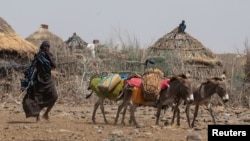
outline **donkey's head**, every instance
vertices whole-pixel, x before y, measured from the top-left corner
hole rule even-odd
[[[184,74],[180,74],[182,75],[175,76],[170,80],[170,84],[172,81],[172,85],[170,85],[170,89],[172,86],[173,88],[176,92],[173,93],[178,93],[178,97],[183,99],[188,103],[190,103],[194,101],[193,92],[191,84],[191,80]]]
[[[229,96],[227,92],[227,88],[225,80],[225,77],[221,78],[215,77],[216,78],[212,78],[208,81],[211,83],[215,86],[215,93],[216,93],[222,98],[223,102],[227,102],[229,100]]]

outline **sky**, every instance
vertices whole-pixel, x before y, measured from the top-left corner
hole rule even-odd
[[[182,20],[185,20],[187,27],[185,31],[194,38],[198,40],[207,48],[216,53],[244,53],[250,37],[250,0],[0,0],[1,4],[0,15],[14,30],[18,34],[24,39],[39,29],[41,24],[45,24],[49,25],[49,31],[63,39],[65,41],[75,32],[85,41],[89,43],[94,39],[99,39],[101,44],[112,40],[115,42],[126,42],[130,39],[138,42],[142,48],[146,48],[153,44],[158,39],[170,32],[179,25]]]

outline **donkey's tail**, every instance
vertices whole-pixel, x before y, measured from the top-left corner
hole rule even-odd
[[[124,92],[121,92],[119,96],[114,100],[117,101],[118,101],[122,99],[124,95]]]
[[[93,93],[93,91],[90,91],[92,92],[85,97],[87,100]]]

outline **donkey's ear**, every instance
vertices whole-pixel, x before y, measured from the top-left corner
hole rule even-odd
[[[191,72],[189,70],[186,74],[186,76],[187,78],[191,78]]]
[[[224,71],[221,76],[221,79],[224,80],[226,79],[226,71]]]

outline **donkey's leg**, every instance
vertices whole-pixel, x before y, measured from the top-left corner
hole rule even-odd
[[[177,110],[177,125],[180,126],[180,110],[178,105]]]
[[[95,104],[94,107],[94,109],[92,115],[92,119],[93,123],[96,123],[95,118],[96,111],[98,108],[100,104],[102,99],[100,97]]]
[[[124,107],[125,105],[126,107],[126,101],[123,101],[121,105],[118,106],[118,108],[115,120],[114,124],[116,125],[119,118],[119,115],[121,111]]]
[[[174,106],[174,110],[172,119],[171,124],[172,126],[174,123],[174,122],[176,114],[177,112],[177,118],[179,118],[178,116],[179,108],[178,108],[180,104],[180,100],[177,100],[176,104]],[[177,120],[178,120],[179,119],[177,119]]]
[[[39,122],[40,120],[40,115],[39,113],[36,117],[36,122]]]
[[[124,107],[122,119],[121,123],[124,125],[125,125],[124,119],[125,119],[126,112],[127,110],[128,104]]]
[[[156,125],[159,125],[159,119],[162,108],[162,102],[160,102],[157,107],[156,121]]]
[[[117,124],[119,117],[119,115],[122,109],[124,108],[123,118],[122,119],[122,123],[124,123],[124,120],[126,112],[127,107],[130,103],[129,104],[130,100],[130,96],[126,97],[125,97],[123,101],[118,107],[118,108],[115,120],[114,124]]]
[[[130,124],[134,123],[134,125],[138,125],[135,118],[135,112],[138,105],[139,104],[132,104],[131,108],[130,109],[130,118],[129,122]]]
[[[126,125],[125,124],[124,120],[125,118],[126,112],[128,107],[130,107],[130,112],[133,104],[131,100],[132,93],[128,93],[125,98],[124,101],[126,101],[126,103],[125,107],[123,111],[122,124]],[[130,118],[129,122],[131,125],[131,115]]]
[[[190,106],[192,105],[188,104],[186,106],[186,111],[185,109],[187,121],[188,122],[188,126],[191,127],[190,120],[190,114],[189,116],[190,112]]]
[[[171,124],[172,126],[174,123],[175,117],[177,109],[176,104],[173,111],[173,114]]]
[[[199,106],[199,104],[196,104],[195,106],[195,110],[193,120],[191,126],[194,127],[194,125],[196,118],[198,114]]]
[[[210,103],[206,105],[209,111],[212,118],[214,124],[216,124],[216,123],[213,113],[212,107]]]
[[[177,104],[177,125],[180,126],[180,111],[179,106],[182,104],[183,100],[184,99],[180,99]]]
[[[107,125],[108,122],[106,118],[104,108],[104,103],[103,105],[104,101],[104,98],[101,98],[100,105],[101,111],[103,115],[104,119],[104,121]]]

